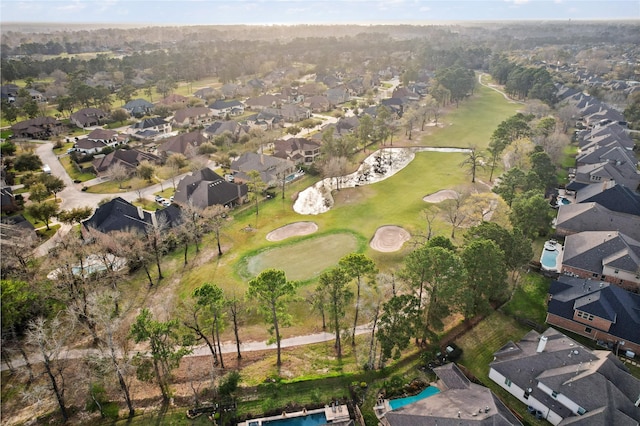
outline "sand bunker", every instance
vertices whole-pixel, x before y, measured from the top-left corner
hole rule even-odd
[[[305,222],[298,222],[292,223],[276,229],[267,234],[266,239],[273,242],[283,240],[295,236],[300,236],[312,234],[318,230],[317,223],[304,221]]]
[[[447,189],[448,190],[441,190],[435,193],[428,195],[423,198],[423,201],[431,203],[439,203],[445,200],[450,199],[454,199],[458,195],[456,191]]]
[[[370,243],[370,247],[375,250],[381,252],[394,252],[400,250],[405,242],[409,240],[411,236],[406,230],[398,226],[383,226],[378,228],[373,238]]]
[[[414,159],[417,152],[443,152],[447,153],[456,152],[465,153],[470,151],[466,148],[426,147],[414,147],[412,148],[384,148],[373,153],[365,159],[356,172],[339,178],[326,178],[307,188],[299,193],[293,205],[293,210],[297,213],[305,215],[315,215],[325,213],[333,207],[334,200],[330,192],[337,189],[337,180],[340,188],[350,188],[363,185],[377,183],[394,175],[405,167]]]

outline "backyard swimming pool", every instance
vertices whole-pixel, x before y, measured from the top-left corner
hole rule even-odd
[[[422,391],[417,395],[401,398],[393,399],[389,400],[389,404],[392,410],[395,410],[402,407],[434,395],[440,392],[438,388],[433,386],[429,386]]]
[[[263,426],[267,425],[272,426],[318,426],[327,424],[327,420],[323,411],[319,413],[311,414],[304,416],[302,416],[257,422],[248,422],[249,426],[257,426],[260,424]]]
[[[544,243],[544,248],[541,255],[540,261],[543,269],[549,271],[558,271],[558,257],[562,248],[560,244],[553,240],[550,240]]]

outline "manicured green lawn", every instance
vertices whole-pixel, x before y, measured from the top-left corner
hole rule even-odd
[[[480,149],[486,149],[492,134],[498,125],[507,118],[515,114],[522,105],[520,104],[507,102],[501,94],[489,88],[482,86],[477,86],[475,96],[470,99],[460,103],[458,108],[453,107],[449,113],[438,120],[445,124],[443,128],[432,128],[431,135],[425,136],[421,139],[421,145],[448,147],[460,147],[464,148],[475,146]]]
[[[282,245],[278,247],[265,250],[252,256],[246,256],[246,267],[241,274],[247,279],[257,276],[262,270],[268,268],[284,269],[288,279],[298,281],[307,281],[317,277],[324,270],[337,264],[340,258],[358,249],[358,239],[351,233],[344,232],[312,237],[295,243]],[[323,256],[316,256],[318,252],[323,252]]]
[[[122,182],[108,181],[95,185],[88,187],[87,192],[91,193],[104,194],[111,194],[115,193],[124,192],[131,190],[130,185],[130,181],[128,180]]]
[[[541,325],[545,323],[547,309],[546,302],[548,292],[550,284],[550,279],[546,278],[539,274],[534,273],[530,273],[523,276],[520,281],[511,300],[503,306],[504,313],[532,320]]]
[[[92,173],[83,173],[79,172],[72,162],[69,156],[60,157],[60,161],[63,166],[68,174],[74,181],[77,180],[81,182],[85,182],[89,180],[93,179],[97,176]]]

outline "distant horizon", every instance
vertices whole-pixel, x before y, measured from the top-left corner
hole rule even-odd
[[[634,0],[438,0],[176,0],[3,0],[0,4],[0,24],[5,25],[51,26],[56,25],[158,26],[258,25],[267,26],[324,25],[450,25],[476,22],[481,23],[590,21],[599,22],[640,20],[640,1]]]

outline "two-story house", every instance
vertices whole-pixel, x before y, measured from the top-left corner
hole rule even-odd
[[[549,328],[541,335],[534,331],[529,332],[517,343],[509,342],[494,354],[494,359],[490,364],[489,377],[501,387],[527,406],[529,411],[537,417],[546,420],[554,425],[584,424],[589,425],[637,425],[640,420],[640,381],[631,375],[626,367],[609,351],[591,351],[555,329]]]
[[[636,354],[640,354],[640,301],[640,295],[603,281],[565,276],[561,276],[556,280],[552,281],[549,291],[548,309],[546,322],[550,324],[589,338],[622,352],[630,351]]]
[[[317,142],[309,139],[301,138],[291,138],[286,140],[276,140],[274,143],[274,152],[273,156],[293,161],[296,165],[311,165],[320,154],[321,145]]]

